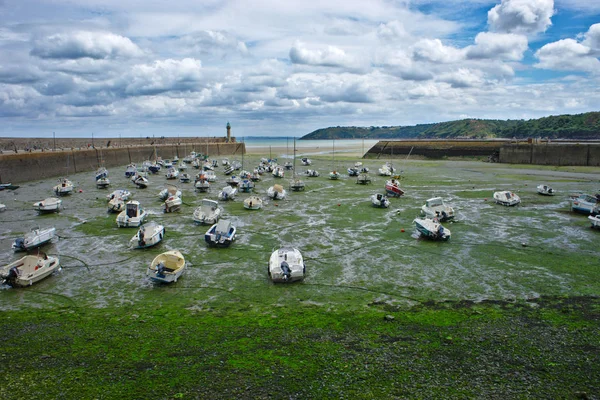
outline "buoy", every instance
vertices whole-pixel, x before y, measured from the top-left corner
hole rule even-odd
[[[278,204],[277,203],[273,204],[277,207],[278,207]]]
[[[405,232],[405,229],[401,229],[401,232]]]
[[[487,201],[487,198],[484,198],[484,201]]]
[[[82,193],[84,191],[81,189],[79,189],[79,193]]]
[[[341,206],[340,202],[339,204],[338,202],[338,207]]]

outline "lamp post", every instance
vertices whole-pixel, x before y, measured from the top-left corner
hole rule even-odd
[[[94,147],[94,134],[92,131],[92,147]]]
[[[55,132],[53,132],[53,144],[54,142],[53,146],[53,150],[54,152],[56,148],[55,133]]]

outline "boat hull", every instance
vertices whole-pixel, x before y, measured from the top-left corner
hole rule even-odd
[[[2,269],[2,275],[8,284],[14,287],[23,287],[30,286],[49,276],[60,268],[60,263],[58,258],[49,256],[45,258],[41,258],[37,256],[29,255],[31,256],[26,256],[10,264]],[[9,271],[14,268],[19,271],[13,274]]]

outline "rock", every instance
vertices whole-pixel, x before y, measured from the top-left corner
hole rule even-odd
[[[391,315],[386,315],[384,318],[384,320],[389,321],[391,321],[395,319],[395,317]]]

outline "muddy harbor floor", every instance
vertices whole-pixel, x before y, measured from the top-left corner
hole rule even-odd
[[[586,217],[569,212],[568,192],[594,193],[600,188],[598,168],[513,166],[461,160],[395,160],[402,171],[405,197],[393,200],[390,209],[373,209],[368,196],[383,189],[385,178],[376,175],[384,160],[366,160],[374,183],[358,186],[354,177],[330,182],[331,156],[312,158],[320,178],[304,178],[306,191],[289,194],[285,201],[267,201],[261,211],[244,210],[242,193],[234,202],[223,203],[224,215],[238,228],[238,240],[228,249],[207,248],[203,237],[207,227],[194,225],[191,214],[203,197],[215,199],[226,180],[221,167],[216,170],[219,180],[208,194],[194,193],[192,184],[176,183],[183,192],[184,206],[180,212],[165,214],[157,195],[167,182],[163,174],[151,176],[149,189],[137,189],[124,176],[124,168],[110,170],[111,189],[95,189],[92,173],[71,175],[78,192],[63,198],[64,209],[58,214],[37,215],[31,203],[52,195],[53,181],[28,182],[15,191],[0,191],[0,201],[8,207],[0,216],[0,252],[4,265],[20,257],[9,249],[12,240],[34,227],[56,226],[58,238],[42,250],[60,256],[63,270],[27,289],[0,288],[2,342],[0,398],[598,398],[600,390],[599,329],[599,231],[591,230]],[[106,213],[106,193],[117,188],[129,188],[150,214],[149,218],[166,226],[165,240],[155,248],[133,251],[127,246],[136,229],[116,228],[115,215]],[[418,238],[412,222],[427,198],[440,196],[457,211],[450,241],[441,243]],[[265,272],[270,253],[283,244],[300,248],[306,260],[307,278],[293,285],[273,285]],[[179,248],[190,265],[180,280],[172,285],[153,285],[145,275],[146,267],[157,253]],[[521,196],[522,204],[511,209],[492,203],[495,190],[512,190]],[[266,198],[266,189],[274,183],[289,184],[266,174],[254,192]],[[544,182],[559,191],[555,197],[539,196],[534,188]],[[336,158],[337,169],[343,171],[357,160]],[[257,164],[259,156],[245,158],[246,166]],[[298,172],[308,169],[296,163]]]

